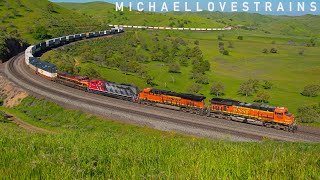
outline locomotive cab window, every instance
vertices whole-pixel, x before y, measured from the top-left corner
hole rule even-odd
[[[286,112],[285,115],[289,117],[292,116],[292,113],[288,112]]]
[[[281,116],[284,114],[282,113],[277,113],[277,112],[274,114]]]

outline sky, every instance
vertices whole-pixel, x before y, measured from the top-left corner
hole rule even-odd
[[[139,8],[145,11],[149,11],[149,3],[155,2],[155,11],[160,12],[174,11],[174,10],[178,11],[182,12],[187,10],[196,11],[205,10],[209,11],[238,12],[251,12],[263,14],[280,15],[293,15],[295,16],[300,15],[311,14],[320,15],[320,0],[99,0],[115,4],[117,1],[120,5],[121,1],[125,7],[129,7],[129,2],[132,2],[132,9],[136,10]],[[96,0],[50,0],[53,2],[92,2]],[[164,2],[166,3],[167,9],[162,7]],[[174,3],[175,1],[176,8],[174,9]],[[299,7],[298,1],[301,5]],[[302,6],[304,2],[304,9]],[[152,12],[154,10],[151,8]]]

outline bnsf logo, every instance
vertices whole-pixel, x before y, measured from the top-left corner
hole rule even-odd
[[[244,114],[248,114],[249,113],[249,109],[240,108],[236,108],[235,111],[237,113]]]

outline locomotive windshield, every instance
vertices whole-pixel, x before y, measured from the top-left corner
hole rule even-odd
[[[292,113],[291,113],[287,111],[285,114],[285,115],[289,117],[292,116]]]

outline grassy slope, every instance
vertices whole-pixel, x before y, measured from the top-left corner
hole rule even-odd
[[[183,179],[209,179],[213,177],[224,179],[281,179],[285,178],[302,179],[315,179],[319,176],[320,148],[319,144],[287,143],[281,143],[266,141],[259,143],[234,143],[187,137],[170,132],[162,132],[140,127],[107,121],[76,111],[66,110],[52,103],[42,100],[38,100],[29,97],[11,112],[37,126],[50,129],[58,134],[35,134],[29,133],[10,123],[0,123],[0,176],[6,178],[13,178],[28,177],[37,178],[42,177],[59,179],[82,178],[125,179],[158,178]]]
[[[222,34],[218,32],[204,33],[189,32],[149,31],[140,31],[135,33],[144,40],[148,45],[150,52],[143,51],[140,47],[135,48],[138,53],[147,54],[151,52],[154,44],[152,40],[157,32],[160,41],[158,43],[161,47],[170,41],[165,42],[161,40],[170,33],[172,38],[178,37],[182,37],[189,42],[188,46],[192,47],[195,40],[199,40],[205,59],[211,61],[211,72],[207,73],[210,80],[210,85],[202,85],[201,93],[209,98],[213,97],[209,93],[212,82],[217,81],[225,85],[226,93],[224,97],[236,99],[248,102],[253,102],[255,96],[244,97],[237,94],[240,83],[251,78],[261,80],[270,80],[274,85],[273,89],[268,91],[271,95],[270,104],[280,106],[284,106],[289,108],[291,112],[296,113],[299,106],[316,103],[320,101],[320,97],[311,98],[300,95],[305,85],[313,83],[320,83],[319,77],[320,68],[318,58],[319,47],[288,46],[286,42],[290,39],[299,42],[308,41],[308,38],[303,39],[299,38],[280,36],[275,37],[271,35],[263,37],[255,33],[244,31],[237,32],[244,36],[244,41],[237,40],[237,35],[232,31],[228,32],[224,32],[224,39],[225,47],[228,47],[228,41],[234,42],[234,48],[227,48],[230,52],[230,56],[224,56],[219,53],[217,36]],[[177,74],[168,73],[168,68],[162,66],[163,62],[152,62],[146,64],[148,73],[155,78],[155,82],[158,88],[168,89],[180,92],[186,92],[194,82],[190,79],[191,65],[188,67],[181,67],[181,73]],[[133,83],[142,88],[149,86],[143,79],[137,75],[133,74],[126,75],[117,69],[111,69],[99,67],[95,65],[86,63],[79,65],[84,68],[89,66],[99,70],[103,76],[103,78],[120,83]],[[72,51],[67,50],[59,51],[52,51],[45,54],[43,58],[48,60],[51,55],[52,59],[55,55],[68,55],[79,60],[84,46],[95,47],[93,52],[97,55],[100,55],[100,47],[106,47],[111,45],[104,40],[90,42],[83,42],[72,48]],[[261,52],[263,48],[271,48],[276,47],[280,53],[276,54],[264,54]],[[301,49],[305,49],[305,56],[297,55]],[[57,57],[54,61],[61,61]],[[272,44],[271,41],[276,41],[276,44]],[[117,41],[123,41],[119,37]],[[173,84],[172,76],[175,80]]]
[[[289,16],[276,16],[264,15],[249,13],[236,13],[208,12],[208,11],[193,13],[178,12],[160,13],[151,13],[147,12],[139,13],[135,11],[130,12],[126,8],[122,16],[119,12],[114,12],[115,5],[103,2],[91,2],[89,3],[58,3],[63,7],[82,13],[86,14],[98,19],[103,22],[107,22],[113,24],[128,24],[154,26],[167,26],[173,22],[177,23],[173,27],[179,27],[177,21],[189,20],[192,22],[184,25],[187,27],[222,27],[230,25],[234,26],[238,25],[242,25],[248,28],[254,29],[257,32],[268,33],[282,35],[309,37],[320,37],[320,16],[308,15],[295,17]]]
[[[250,78],[264,79],[271,80],[275,85],[274,89],[270,91],[271,95],[270,103],[274,105],[285,106],[290,108],[295,114],[298,106],[319,102],[320,97],[314,98],[303,97],[299,94],[305,85],[312,83],[319,83],[319,74],[320,70],[319,63],[317,59],[319,48],[317,47],[308,48],[301,46],[289,46],[288,42],[293,41],[300,45],[309,42],[311,37],[318,37],[320,28],[319,23],[314,23],[320,20],[319,16],[308,15],[299,17],[277,16],[266,16],[257,14],[239,13],[215,13],[204,12],[200,13],[173,13],[178,15],[192,17],[205,17],[205,22],[212,23],[212,22],[227,25],[243,25],[256,30],[247,31],[239,30],[221,33],[219,32],[197,33],[193,32],[171,32],[174,37],[183,37],[192,43],[195,40],[200,40],[200,46],[204,53],[205,59],[211,60],[213,67],[210,76],[210,81],[221,81],[226,87],[226,97],[252,102],[255,97],[243,97],[236,94],[238,87],[241,82]],[[122,20],[128,17],[130,24],[140,24],[142,18],[138,18],[134,12],[125,12],[122,18],[109,16],[109,12],[113,13],[114,5],[98,2],[79,4],[69,3],[62,3],[61,5],[79,12],[89,14],[94,17],[105,16],[113,23],[119,24],[129,22]],[[156,83],[163,89],[165,81],[170,89],[178,91],[186,91],[189,86],[193,83],[188,80],[188,75],[189,69],[182,69],[182,74],[169,74],[166,69],[159,69],[157,64],[149,64],[149,72],[156,78]],[[222,56],[217,50],[217,35],[225,34],[224,42],[226,47],[229,41],[234,42],[236,48],[228,49],[232,54],[229,56]],[[105,78],[120,82],[127,81],[128,78],[119,72],[113,71],[109,74],[105,73]],[[275,55],[271,54],[267,55],[261,53],[262,49],[276,47],[280,53]],[[153,15],[142,15],[147,21],[149,26],[149,19],[159,19],[164,14],[154,13],[150,13]],[[209,85],[202,88],[201,93],[210,97],[209,92]],[[297,53],[303,49],[305,50],[305,56],[299,56]],[[245,36],[245,40],[241,41],[237,40],[238,35]],[[175,78],[175,84],[170,84],[172,76]],[[138,80],[130,76],[129,79],[138,82]],[[172,16],[172,13],[167,13],[166,16]],[[116,72],[119,76],[113,76]],[[100,12],[95,10],[100,8]],[[164,25],[161,23],[155,25]],[[200,22],[203,20],[198,18]],[[271,43],[274,40],[275,44]]]
[[[20,0],[21,4],[17,3],[19,1],[12,0],[0,1],[0,25],[1,31],[15,36],[19,36],[25,39],[30,43],[33,43],[37,41],[32,37],[32,33],[37,26],[45,26],[49,32],[49,34],[55,37],[60,36],[64,34],[68,34],[92,30],[96,29],[100,24],[96,21],[88,17],[69,10],[62,7],[56,4],[52,3],[52,12],[48,11],[49,1],[45,0]]]
[[[234,25],[242,25],[248,28],[256,30],[254,31],[274,34],[291,36],[314,37],[320,37],[320,16],[312,15],[296,16],[298,17],[290,16],[276,16],[255,14],[243,13],[223,13],[219,12],[215,13],[205,12],[201,12],[199,13],[193,13],[193,14],[201,17],[205,17],[211,20],[216,21],[222,22],[225,24],[236,26]]]
[[[121,16],[120,10],[119,12],[115,12],[115,5],[107,3],[101,2],[91,2],[89,3],[58,3],[63,7],[91,16],[103,22],[111,24],[126,24],[131,25],[162,26],[169,26],[172,22],[176,23],[172,27],[178,27],[179,25],[178,21],[183,24],[184,20],[192,21],[184,25],[184,27],[224,27],[224,25],[220,23],[213,21],[209,21],[205,18],[197,16],[183,15],[175,15],[171,13],[161,14],[162,13],[139,12],[133,11],[131,12],[126,8]]]

